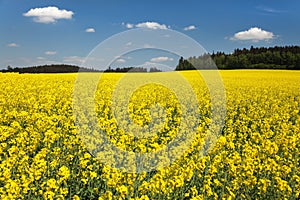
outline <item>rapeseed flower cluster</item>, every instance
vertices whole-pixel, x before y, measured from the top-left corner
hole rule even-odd
[[[86,142],[92,140],[87,133],[84,137],[76,128],[76,120],[73,113],[73,90],[76,74],[0,74],[0,199],[137,199],[141,200],[158,199],[298,199],[300,191],[300,73],[287,71],[264,71],[221,71],[227,97],[226,101],[227,113],[221,135],[216,139],[216,143],[204,154],[202,146],[215,138],[207,138],[211,121],[210,96],[204,81],[199,81],[199,72],[179,72],[190,84],[198,100],[198,110],[200,114],[197,120],[194,140],[184,152],[169,152],[174,154],[183,153],[176,161],[165,160],[169,165],[154,170],[137,173],[126,173],[120,168],[112,168],[101,162],[88,149],[99,149],[98,144],[90,143],[87,149]],[[115,86],[122,77],[122,74],[102,74],[95,97],[95,110],[98,125],[112,144],[125,151],[137,153],[145,153],[154,152],[162,148],[172,141],[181,130],[185,130],[184,120],[194,121],[185,116],[177,96],[173,91],[158,84],[147,84],[135,90],[130,99],[126,110],[130,119],[140,127],[144,127],[158,131],[145,137],[137,137],[128,131],[135,129],[130,127],[126,130],[120,128],[129,126],[125,121],[117,121],[113,112],[111,100]],[[85,132],[97,137],[98,133],[90,126],[85,126]],[[130,75],[133,82],[142,75],[137,73]],[[155,73],[155,76],[173,76],[169,73]],[[124,166],[133,164],[123,159]],[[82,114],[82,120],[90,121]],[[111,154],[111,159],[118,155]],[[186,96],[187,102],[190,96]]]

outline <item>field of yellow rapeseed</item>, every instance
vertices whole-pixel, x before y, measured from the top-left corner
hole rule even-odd
[[[237,70],[237,71],[220,71],[223,81],[226,94],[226,116],[222,134],[217,139],[215,145],[210,148],[207,154],[203,153],[203,145],[209,142],[207,136],[211,119],[211,105],[209,93],[204,81],[199,80],[199,74],[194,71],[180,73],[189,83],[198,101],[198,108],[191,111],[200,112],[197,119],[188,116],[189,107],[183,106],[178,95],[168,88],[156,83],[141,86],[131,94],[126,109],[116,111],[122,114],[116,120],[114,104],[111,100],[114,94],[115,86],[124,74],[102,74],[95,97],[95,111],[99,128],[103,131],[110,143],[124,151],[142,154],[154,152],[165,147],[169,143],[175,140],[180,147],[182,141],[176,135],[183,136],[190,126],[194,127],[195,136],[189,146],[177,160],[165,160],[166,165],[139,173],[129,173],[122,171],[122,166],[134,168],[129,157],[122,158],[121,155],[101,155],[101,151],[107,151],[106,146],[98,146],[92,139],[101,140],[93,125],[82,127],[79,131],[76,126],[76,116],[89,124],[89,117],[83,113],[75,116],[73,105],[74,84],[76,80],[76,74],[0,74],[0,199],[180,199],[298,199],[300,190],[300,71]],[[116,159],[119,163],[113,163],[119,168],[113,168],[97,159],[98,154],[112,160]],[[172,77],[173,72],[149,75],[163,79]],[[145,75],[136,73],[128,74],[133,83]],[[138,131],[145,132],[146,136],[131,134],[136,127],[141,127]],[[127,124],[129,118],[136,126]],[[175,88],[181,88],[180,84],[173,83]],[[193,97],[185,96],[186,102]]]

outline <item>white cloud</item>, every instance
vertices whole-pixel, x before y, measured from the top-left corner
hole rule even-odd
[[[73,14],[75,14],[71,11],[69,11],[62,9],[61,11],[59,8],[52,6],[48,6],[50,7],[38,8],[33,8],[31,9],[27,12],[23,14],[23,16],[28,17],[33,17],[33,19],[35,22],[48,24],[49,23],[55,23],[57,20],[62,19],[72,19]]]
[[[147,43],[143,45],[143,48],[155,48],[155,46],[150,44],[147,44]]]
[[[183,29],[186,31],[191,30],[195,30],[196,28],[196,26],[192,25],[188,26]]]
[[[45,58],[43,57],[37,57],[38,60],[45,60]]]
[[[126,46],[131,46],[132,44],[132,42],[128,42],[127,44],[126,42]]]
[[[91,57],[75,56],[66,56],[63,58],[63,62],[67,64],[72,64],[77,65],[79,66],[83,64],[88,64],[92,66],[85,66],[88,67],[97,67],[97,64],[101,63],[99,62],[104,62],[105,60],[105,59],[98,57]]]
[[[128,24],[127,22],[126,27],[130,29],[131,27],[132,29],[134,25],[129,23]]]
[[[135,27],[139,28],[143,28],[156,29],[154,30],[159,29],[168,29],[168,27],[164,24],[160,24],[156,22],[142,22],[144,23],[139,23],[135,25]]]
[[[117,59],[127,59],[128,60],[133,58],[129,56],[116,56],[114,57],[117,61]]]
[[[153,58],[149,61],[154,62],[162,62],[169,61],[173,61],[173,58],[165,57],[156,57],[154,58]]]
[[[255,8],[257,8],[257,9],[267,14],[279,14],[287,11],[283,10],[280,10],[269,7],[261,6],[259,6]]]
[[[125,63],[127,61],[125,59],[119,58],[121,59],[117,59],[116,62],[119,63]]]
[[[129,29],[133,28],[134,26],[134,24],[122,22],[122,25]]]
[[[19,47],[19,45],[15,43],[10,43],[6,45],[9,47]]]
[[[147,61],[142,64],[143,65],[152,65],[156,66],[158,64],[156,63]]]
[[[95,31],[95,29],[93,28],[87,28],[85,31],[85,32],[90,33],[94,33]]]
[[[253,27],[249,29],[248,30],[239,32],[234,34],[234,36],[229,39],[234,40],[251,40],[256,42],[262,40],[267,40],[272,39],[276,36],[271,32],[270,32],[260,29],[262,28],[255,27]]]
[[[159,29],[168,29],[171,27],[164,24],[161,24],[157,22],[142,22],[137,24],[125,23],[123,21],[122,25],[129,29],[136,27],[137,28],[143,28],[156,29],[154,30]]]
[[[63,62],[65,62],[71,64],[77,64],[75,65],[80,64],[86,59],[84,57],[76,56],[66,56],[65,58],[64,56]]]
[[[163,71],[172,71],[174,70],[173,67],[172,67],[168,65],[159,63],[146,61],[145,63],[144,61],[144,63],[140,65],[136,65],[135,67],[139,67],[146,68],[149,70],[152,67],[154,67]]]
[[[48,55],[54,55],[58,52],[54,51],[46,51],[45,54]]]
[[[133,28],[133,24],[128,23],[127,22],[126,27],[130,29],[131,28]]]

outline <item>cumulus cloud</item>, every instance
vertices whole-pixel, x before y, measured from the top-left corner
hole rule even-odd
[[[189,26],[183,28],[185,29],[183,30],[187,31],[196,29],[196,26],[192,25]]]
[[[122,25],[126,26],[125,27],[130,29],[131,28],[135,28],[133,27],[139,28],[143,28],[156,29],[154,30],[159,29],[167,29],[171,27],[164,24],[161,24],[157,22],[151,22],[147,21],[149,22],[144,22],[136,24],[126,23],[123,22]]]
[[[255,27],[253,27],[249,29],[248,30],[235,33],[233,37],[229,38],[232,40],[248,40],[257,41],[273,39],[276,36],[271,32],[270,32],[260,29],[262,28]]]
[[[48,55],[54,55],[58,52],[54,51],[46,51],[45,54]]]
[[[135,25],[137,28],[142,28],[157,29],[168,29],[168,27],[164,24],[160,24],[156,22],[142,22],[144,23],[139,23]]]
[[[15,43],[10,43],[6,45],[9,47],[19,47],[19,45]]]
[[[95,31],[95,29],[93,28],[87,28],[85,31],[85,32],[90,33],[94,33]]]
[[[169,61],[173,61],[173,58],[165,57],[156,57],[154,58],[153,58],[149,61],[154,62],[162,62]]]
[[[72,19],[72,17],[74,13],[71,11],[69,11],[52,6],[48,6],[50,7],[37,8],[33,8],[28,11],[29,12],[23,13],[23,16],[28,17],[33,17],[33,19],[35,22],[48,24],[49,23],[55,23],[57,20],[62,19]]]

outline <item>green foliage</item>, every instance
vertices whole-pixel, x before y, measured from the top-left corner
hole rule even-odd
[[[147,72],[147,69],[146,68],[138,67],[119,67],[115,69],[112,69],[110,66],[108,69],[103,72],[110,72],[108,73],[115,72],[119,73],[134,72]]]
[[[161,72],[161,70],[156,68],[157,67],[151,67],[149,72]]]
[[[72,65],[60,64],[55,64],[51,65],[34,66],[30,67],[22,68],[15,67],[17,68],[13,68],[9,66],[8,65],[7,70],[1,70],[0,72],[8,72],[27,73],[66,73],[79,72],[77,71],[84,72],[97,72],[97,70],[93,69],[80,67]]]
[[[206,69],[216,65],[220,69],[279,69],[300,70],[300,46],[292,46],[278,47],[278,46],[266,48],[267,47],[262,47],[254,48],[252,45],[250,49],[242,48],[244,49],[235,49],[233,53],[229,54],[225,54],[224,52],[219,52],[211,54],[204,54],[197,57],[191,57],[187,59],[180,58],[179,62],[175,70],[183,70],[202,69]]]

